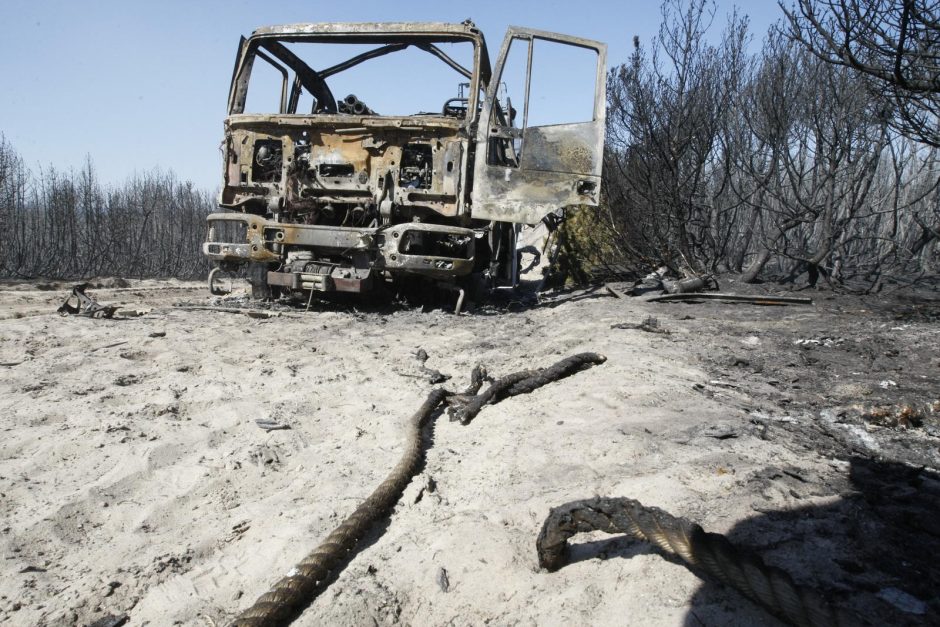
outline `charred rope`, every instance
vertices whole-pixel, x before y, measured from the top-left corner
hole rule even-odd
[[[290,624],[324,588],[329,578],[344,561],[351,556],[356,546],[373,524],[390,512],[407,486],[420,469],[424,456],[423,428],[434,415],[439,405],[451,398],[460,398],[469,405],[475,398],[485,378],[485,370],[478,366],[471,375],[471,384],[463,394],[458,395],[441,388],[433,389],[408,423],[405,449],[399,462],[379,487],[313,551],[231,623],[231,627],[265,627]],[[605,357],[592,353],[583,353],[565,359],[548,368],[520,373],[515,373],[496,381],[481,395],[487,397],[466,421],[472,419],[486,403],[517,394],[530,392],[539,387],[595,364],[604,363]],[[498,388],[498,393],[488,394],[494,388]]]
[[[602,364],[607,358],[595,353],[581,353],[564,359],[547,368],[536,370],[529,370],[513,373],[493,382],[490,387],[482,393],[471,396],[455,396],[449,399],[449,412],[451,420],[466,425],[481,411],[484,405],[497,402],[507,397],[530,392],[544,385],[596,364]]]
[[[552,509],[543,526],[537,541],[537,552],[540,565],[552,572],[563,566],[567,558],[567,540],[577,533],[597,530],[609,533],[624,533],[649,542],[666,552],[678,556],[696,573],[708,575],[731,587],[780,618],[794,625],[816,627],[860,624],[860,620],[834,608],[818,594],[797,585],[789,575],[780,569],[766,565],[757,554],[734,547],[723,535],[706,532],[697,524],[686,519],[675,517],[658,508],[645,506],[630,498],[592,498],[568,503]]]

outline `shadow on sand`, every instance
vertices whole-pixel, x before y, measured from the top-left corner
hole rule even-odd
[[[737,546],[755,551],[768,563],[790,573],[797,583],[820,592],[834,605],[857,617],[859,625],[940,625],[940,568],[937,561],[940,550],[940,473],[902,464],[852,457],[848,476],[842,485],[831,485],[839,498],[826,505],[767,512],[740,522],[726,535]],[[728,625],[784,625],[733,589],[714,582],[704,582],[694,595],[683,625],[690,627]],[[570,545],[570,561],[631,557],[659,550],[646,543],[620,536],[599,541]],[[683,563],[678,558],[660,553],[670,562]]]

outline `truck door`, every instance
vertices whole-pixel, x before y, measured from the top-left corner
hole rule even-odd
[[[472,195],[472,218],[530,224],[535,224],[552,211],[572,205],[598,206],[605,128],[606,94],[606,45],[596,41],[524,28],[510,27],[502,44],[493,75],[486,92],[477,133]]]

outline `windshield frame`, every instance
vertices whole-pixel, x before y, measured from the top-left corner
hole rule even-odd
[[[482,91],[486,89],[490,73],[490,66],[482,33],[471,25],[407,23],[384,24],[304,24],[257,29],[249,39],[243,39],[229,94],[228,116],[253,115],[244,113],[252,67],[258,57],[271,58],[288,67],[319,102],[331,102],[330,106],[315,113],[285,113],[286,100],[282,97],[282,111],[269,114],[290,117],[351,116],[335,112],[336,99],[326,82],[327,78],[376,57],[394,53],[413,46],[436,57],[458,74],[469,80],[467,111],[463,118],[434,113],[394,116],[365,115],[356,117],[406,117],[433,116],[468,121],[476,117]],[[298,43],[373,44],[377,47],[370,52],[355,55],[346,61],[318,70],[311,68],[282,43]],[[473,67],[464,68],[446,56],[435,43],[470,42],[473,47]]]

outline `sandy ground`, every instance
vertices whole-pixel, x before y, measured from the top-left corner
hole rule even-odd
[[[477,362],[497,376],[583,351],[604,353],[607,363],[483,410],[468,427],[438,419],[424,470],[411,484],[393,514],[295,624],[377,625],[777,625],[773,619],[728,588],[705,582],[642,543],[598,534],[576,537],[572,564],[551,575],[538,569],[534,542],[549,508],[593,495],[629,496],[726,534],[876,624],[925,624],[938,619],[940,580],[934,558],[940,536],[937,421],[940,360],[936,302],[890,302],[819,296],[813,308],[657,304],[613,297],[604,289],[547,296],[537,303],[480,309],[466,316],[399,308],[365,311],[324,304],[265,320],[227,313],[173,309],[174,303],[211,304],[201,284],[130,280],[88,290],[102,303],[121,304],[143,316],[107,321],[55,315],[65,284],[0,284],[0,623],[14,625],[86,625],[105,617],[128,617],[131,625],[223,625],[317,545],[385,476],[401,454],[402,426],[433,386],[420,375],[414,355],[422,347],[431,356],[426,365],[453,376],[445,385],[461,390]],[[667,334],[612,328],[654,316]],[[911,403],[915,423],[897,425],[893,409]],[[291,429],[266,432],[256,421],[273,420]]]

